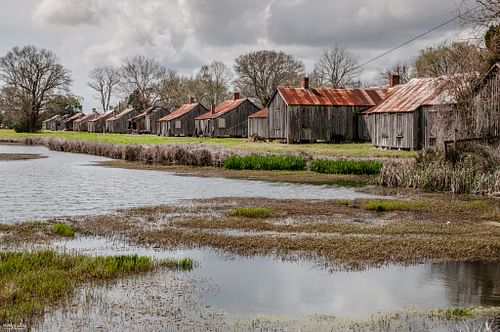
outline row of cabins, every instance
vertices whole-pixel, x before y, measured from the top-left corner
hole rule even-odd
[[[42,130],[63,131],[69,131],[73,130],[74,126],[74,122],[86,116],[80,112],[73,115],[65,114],[67,115],[56,115],[42,122]]]

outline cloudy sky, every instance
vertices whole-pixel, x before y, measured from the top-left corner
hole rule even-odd
[[[143,55],[157,59],[166,66],[184,74],[192,74],[202,65],[218,59],[232,67],[235,58],[242,53],[262,49],[282,50],[295,56],[305,62],[307,70],[312,70],[315,61],[323,51],[337,43],[349,49],[360,57],[361,62],[397,45],[457,15],[457,6],[460,0],[233,0],[0,0],[0,56],[15,46],[33,45],[54,51],[65,66],[71,70],[74,81],[73,93],[84,98],[84,111],[89,112],[92,107],[98,107],[98,102],[94,99],[92,90],[86,86],[88,71],[96,66],[107,64],[120,65],[123,58],[136,55]],[[365,67],[362,74],[364,80],[371,80],[378,70],[400,60],[412,59],[419,50],[445,40],[458,40],[467,36],[456,23],[452,23],[382,59]]]

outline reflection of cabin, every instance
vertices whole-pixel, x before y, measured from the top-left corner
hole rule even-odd
[[[156,106],[157,107],[152,107],[148,109],[140,114],[130,119],[129,120],[129,128],[135,132],[139,133],[143,133],[158,134],[159,132],[159,128],[157,123],[159,119],[168,114],[167,110],[162,107]]]
[[[161,128],[161,135],[166,136],[193,136],[195,129],[195,118],[209,111],[200,103],[195,103],[193,98],[190,98],[189,103],[183,105],[172,113],[167,115],[159,120],[159,125]]]
[[[85,116],[84,115],[84,114],[80,112],[68,117],[62,124],[63,128],[62,130],[67,131],[72,131],[74,122],[75,121]]]
[[[128,133],[129,129],[128,124],[129,126],[129,119],[130,119],[138,115],[138,111],[132,108],[128,108],[120,113],[106,120],[106,132],[113,133]]]
[[[89,132],[102,133],[105,131],[106,125],[106,120],[112,117],[116,114],[116,111],[112,110],[107,111],[97,116],[93,119],[88,121],[88,130]]]
[[[303,78],[301,88],[278,87],[267,105],[268,111],[268,138],[284,140],[289,143],[309,142],[318,140],[328,142],[347,142],[358,141],[368,138],[359,134],[360,128],[358,124],[361,112],[380,103],[385,93],[386,89],[346,89],[324,88],[310,88],[308,78]]]
[[[446,92],[444,78],[417,78],[410,80],[407,84],[399,85],[390,88],[382,103],[368,110],[363,112],[374,147],[409,149],[434,148],[441,141],[438,123],[437,112],[453,109],[450,96]]]
[[[490,137],[500,137],[500,62],[496,62],[486,75],[482,79],[476,90],[476,94],[474,100],[473,113],[475,117],[475,134],[481,138]]]
[[[268,108],[264,108],[259,111],[253,114],[248,117],[248,136],[251,137],[267,138],[269,134],[268,131],[268,112],[269,114]]]
[[[240,98],[240,94],[236,92],[233,96],[233,100],[224,101],[213,109],[195,118],[195,126],[197,134],[200,135],[216,137],[248,137],[248,116],[258,111],[259,109],[254,103],[247,98],[243,99]]]
[[[88,122],[96,118],[96,117],[100,115],[93,109],[92,113],[86,115],[78,119],[73,122],[73,131],[88,131]]]

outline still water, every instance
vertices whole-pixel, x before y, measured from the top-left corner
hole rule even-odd
[[[0,153],[28,153],[39,154],[49,157],[43,159],[16,161],[0,161],[0,222],[9,222],[31,220],[40,220],[62,216],[92,215],[107,213],[117,209],[138,206],[169,204],[186,199],[198,199],[218,197],[261,197],[281,199],[301,198],[306,199],[349,199],[375,197],[368,194],[357,192],[353,189],[328,186],[319,186],[275,183],[207,177],[178,176],[167,172],[105,168],[93,165],[96,162],[110,160],[102,157],[51,151],[44,147],[30,146],[0,145]]]

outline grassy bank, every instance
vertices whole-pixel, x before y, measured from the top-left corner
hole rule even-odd
[[[276,142],[267,143],[263,142],[248,142],[244,139],[232,138],[202,138],[180,137],[162,137],[151,135],[100,134],[83,132],[44,132],[37,134],[16,133],[11,130],[0,130],[0,139],[5,138],[44,137],[56,137],[71,140],[88,141],[93,142],[113,144],[122,144],[126,145],[135,144],[159,145],[170,144],[207,144],[222,148],[254,152],[264,152],[280,154],[291,154],[306,153],[311,155],[320,156],[338,157],[342,156],[347,157],[411,157],[415,155],[414,152],[408,151],[381,150],[373,148],[370,143],[358,144],[311,144],[289,145]]]
[[[106,257],[90,257],[78,255],[59,254],[51,250],[34,252],[0,252],[0,325],[10,324],[30,326],[34,320],[43,315],[46,307],[53,305],[70,296],[78,285],[84,282],[93,282],[106,281],[136,273],[146,272],[158,266],[162,266],[174,269],[192,269],[192,261],[186,260],[180,261],[172,259],[155,262],[151,258],[134,255]]]

